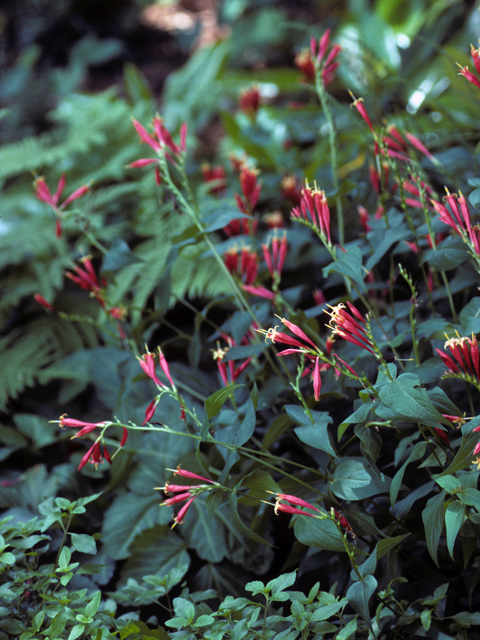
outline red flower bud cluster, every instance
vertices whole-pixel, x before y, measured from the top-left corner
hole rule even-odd
[[[171,493],[175,493],[176,495],[165,500],[160,506],[170,506],[184,502],[185,503],[180,510],[177,515],[173,517],[174,522],[172,528],[178,524],[182,524],[188,510],[195,499],[202,493],[210,490],[215,486],[220,486],[219,484],[202,476],[187,470],[182,470],[179,464],[176,470],[168,469],[169,471],[173,471],[175,476],[179,476],[202,481],[208,484],[192,485],[177,485],[167,482],[164,487],[156,487],[157,490],[163,490],[166,494]]]
[[[52,208],[56,216],[56,234],[57,238],[61,238],[62,232],[61,221],[60,217],[64,210],[70,203],[86,194],[89,189],[89,187],[85,185],[77,189],[59,205],[60,199],[66,184],[66,179],[65,174],[62,174],[58,183],[56,192],[52,195],[43,177],[39,177],[34,181],[35,195],[38,199],[50,205]]]
[[[306,222],[317,230],[326,243],[331,247],[330,224],[330,212],[324,191],[318,190],[317,188],[311,189],[308,185],[301,191],[301,201],[299,206],[291,209],[291,218]]]

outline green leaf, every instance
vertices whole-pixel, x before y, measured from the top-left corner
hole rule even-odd
[[[108,550],[108,555],[114,559],[123,559],[129,557],[130,553],[129,548],[136,536],[146,529],[162,523],[163,520],[169,518],[169,512],[159,507],[160,498],[156,495],[146,496],[140,496],[134,493],[121,493],[106,512],[103,524],[103,543]],[[152,482],[150,486],[155,486]]]
[[[253,434],[255,430],[256,420],[255,409],[253,403],[250,398],[247,403],[247,409],[243,420],[235,436],[234,443],[235,446],[240,446],[246,443],[250,438]]]
[[[433,478],[441,488],[446,490],[449,494],[455,494],[463,490],[461,482],[458,478],[448,475],[441,475],[437,476],[433,476]]]
[[[463,241],[459,238],[450,236],[443,241],[436,249],[432,249],[426,250],[423,254],[421,262],[428,262],[432,268],[447,271],[451,270],[457,267],[468,259],[469,255],[467,247]]]
[[[92,599],[86,606],[84,610],[84,615],[87,617],[91,617],[95,615],[100,605],[101,599],[101,593],[99,590]]]
[[[408,533],[406,534],[402,534],[391,538],[387,538],[383,539],[378,542],[376,547],[377,553],[377,560],[379,560],[385,555],[392,549],[403,541],[407,537],[411,534]]]
[[[273,594],[276,594],[283,591],[294,584],[297,578],[296,571],[286,574],[282,574],[276,578],[271,580],[266,584],[266,588]]]
[[[475,297],[461,310],[459,317],[463,331],[462,335],[480,332],[480,297]]]
[[[326,279],[330,273],[338,273],[346,277],[356,284],[363,291],[367,291],[363,279],[367,272],[365,270],[362,265],[362,255],[360,249],[357,245],[350,245],[345,252],[336,247],[336,260],[323,268],[323,275]]]
[[[450,556],[453,560],[454,545],[459,531],[463,523],[466,506],[457,501],[452,501],[447,506],[445,513],[446,536],[447,542],[447,546]]]
[[[379,261],[392,246],[393,245],[401,240],[407,240],[411,235],[411,231],[405,227],[406,228],[392,228],[383,230],[379,238],[379,242],[376,242],[376,238],[369,236],[369,240],[375,248],[373,253],[368,260],[364,268],[369,272]]]
[[[346,552],[342,536],[334,522],[330,519],[319,520],[308,516],[294,515],[294,529],[295,535],[298,541],[310,547],[331,551]]]
[[[478,442],[478,435],[474,433],[463,433],[461,445],[449,467],[435,477],[438,478],[444,475],[451,475],[472,465],[472,460],[473,452]]]
[[[195,613],[195,609],[194,604],[184,598],[176,597],[178,598],[174,598],[173,603],[175,614],[178,618],[179,617],[183,618],[187,620],[189,624],[194,621]]]
[[[333,493],[341,499],[350,500],[360,500],[389,490],[391,480],[387,477],[380,473],[378,477],[364,459],[350,457],[341,459],[335,470],[334,477],[331,487]]]
[[[382,387],[379,391],[379,395],[382,405],[375,408],[376,414],[384,418],[395,419],[412,422],[420,422],[428,426],[437,427],[439,423],[444,424],[450,424],[435,407],[429,398],[425,389],[419,387],[420,381],[416,375],[408,373],[400,374],[397,379]],[[388,407],[387,411],[384,407]]]
[[[300,425],[294,429],[295,433],[302,442],[316,449],[324,451],[333,457],[338,458],[331,444],[328,431],[328,425],[333,421],[328,412],[311,411],[313,422],[303,408],[296,405],[286,405],[285,409],[290,418],[295,422]]]
[[[233,525],[239,532],[246,535],[253,540],[258,543],[265,544],[270,544],[260,536],[253,531],[242,522],[239,516],[237,503],[238,501],[236,493],[229,493],[228,499],[230,506],[230,518]]]
[[[464,611],[448,617],[454,620],[459,624],[466,625],[473,625],[480,626],[480,612],[468,612]]]
[[[76,624],[71,630],[69,635],[68,636],[67,640],[76,640],[83,632],[85,628],[85,626],[81,624]]]
[[[368,575],[361,581],[357,581],[351,585],[346,594],[349,603],[352,607],[366,622],[373,633],[368,603],[371,597],[374,593],[378,583],[376,579],[372,575]]]
[[[107,277],[115,274],[122,269],[133,264],[140,263],[144,261],[135,253],[131,250],[126,242],[120,238],[116,238],[113,242],[103,262],[101,270],[102,275]]]
[[[390,488],[390,498],[392,507],[396,502],[406,468],[410,462],[417,460],[422,458],[425,452],[427,444],[426,442],[417,442],[413,447],[407,459],[400,469],[398,470],[393,479]]]
[[[425,529],[425,534],[428,550],[437,567],[439,567],[438,558],[438,546],[442,532],[444,516],[443,509],[443,504],[445,496],[445,492],[443,489],[439,494],[429,499],[422,513],[422,517]]]
[[[79,534],[71,533],[71,541],[73,549],[80,552],[90,554],[94,554],[97,552],[95,539],[91,536],[86,534]]]
[[[123,582],[133,579],[141,582],[144,576],[152,574],[159,576],[164,576],[174,569],[188,570],[190,559],[185,542],[168,525],[156,525],[153,527],[145,530],[134,539],[129,548],[129,557],[122,569],[121,576]]]
[[[228,399],[228,398],[232,396],[236,388],[243,386],[244,385],[237,385],[233,384],[219,390],[207,398],[205,404],[205,409],[207,413],[209,419],[210,419],[217,415],[222,407]]]

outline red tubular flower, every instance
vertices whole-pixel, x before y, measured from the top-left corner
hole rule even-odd
[[[95,466],[96,469],[101,460],[101,454],[100,441],[96,441],[83,457],[77,469],[77,471],[81,470],[90,460]]]
[[[301,193],[302,189],[294,175],[287,175],[282,178],[281,187],[281,193],[282,197],[290,199],[294,204],[299,205],[301,201]]]
[[[347,312],[344,304],[341,303],[335,307],[331,307],[331,312],[325,311],[330,316],[330,320],[327,326],[333,330],[331,335],[337,335],[352,343],[357,345],[375,355],[371,341],[362,325],[366,325],[365,320],[358,310],[349,302],[346,302],[351,313]]]
[[[271,276],[273,280],[280,278],[287,252],[287,238],[285,232],[280,241],[276,234],[272,239],[271,251],[267,243],[262,244],[263,255]]]
[[[230,348],[236,345],[233,339],[227,336],[226,337],[229,346],[221,348],[217,341],[217,349],[213,351],[213,359],[216,361],[220,376],[224,385],[227,386],[235,382],[243,372],[251,361],[252,357],[248,357],[244,362],[237,367],[235,367],[233,359],[226,362],[223,361]]]
[[[200,480],[214,485],[218,485],[218,483],[198,474],[195,473],[188,470],[181,469],[181,465],[178,465],[176,469],[166,469],[173,472],[175,476],[179,476],[194,479]]]
[[[145,412],[145,418],[142,424],[142,426],[143,426],[149,422],[152,418],[154,414],[159,401],[156,397],[148,406]]]
[[[240,94],[239,101],[239,106],[242,111],[248,116],[253,119],[255,119],[257,113],[260,105],[261,100],[261,96],[258,85],[252,85],[251,87],[243,89]]]
[[[83,196],[89,189],[89,187],[85,185],[75,190],[69,197],[65,199],[63,203],[59,206],[59,201],[66,184],[65,174],[62,174],[58,183],[56,192],[52,195],[43,177],[37,178],[34,182],[35,192],[35,196],[42,201],[50,205],[53,209],[56,215],[56,236],[60,239],[62,231],[60,219],[60,215],[67,206],[73,201]]]
[[[155,383],[159,387],[165,387],[165,385],[160,381],[156,375],[155,370],[155,354],[148,352],[141,357],[142,358],[138,358],[140,366],[147,376],[151,378]]]
[[[367,111],[363,103],[363,98],[355,98],[354,93],[349,92],[353,100],[352,106],[354,106],[362,117],[373,134],[375,135],[374,129]]]
[[[227,187],[225,169],[219,165],[212,167],[208,164],[203,164],[201,168],[204,180],[209,187],[209,192],[218,195],[224,193]]]
[[[456,337],[448,339],[444,345],[444,349],[449,349],[451,356],[437,348],[436,351],[450,372],[471,378],[475,378],[480,382],[480,358],[477,340],[473,333],[471,338],[463,337]]]
[[[363,206],[359,205],[357,208],[357,210],[359,214],[359,218],[360,224],[365,233],[367,233],[371,230],[371,226],[369,224],[369,214],[367,210]]]
[[[46,299],[40,294],[37,293],[33,295],[36,302],[45,308],[51,311],[57,312],[57,309],[56,309],[46,301]]]
[[[320,367],[320,360],[317,356],[313,373],[313,379],[314,397],[317,402],[319,401],[320,397],[321,386]]]
[[[458,75],[463,75],[467,80],[479,88],[480,88],[480,81],[473,73],[469,71],[468,66],[461,67],[463,66],[458,65],[460,70]],[[476,65],[476,61],[474,60],[475,65]]]
[[[306,501],[295,496],[281,493],[276,493],[276,500],[274,510],[276,515],[279,512],[284,512],[292,514],[306,515],[307,516],[316,517],[315,515],[301,510],[297,507],[304,507],[315,511],[321,513],[320,509],[312,505]]]
[[[297,352],[304,353],[307,358],[312,358],[317,357],[308,352],[313,349],[317,352],[317,347],[299,327],[283,318],[281,320],[293,333],[307,342],[309,346],[292,337],[287,334],[277,331],[277,326],[266,331],[262,329],[257,329],[258,332],[265,334],[265,340],[271,340],[273,344],[276,341],[298,348],[291,350],[289,349],[278,353],[277,356],[288,355],[291,353]]]
[[[296,219],[303,220],[312,225],[320,234],[330,247],[331,246],[330,227],[330,212],[324,190],[323,192],[316,188],[312,190],[307,186],[302,191],[300,206],[296,207],[291,210],[291,218]]]
[[[77,428],[81,430],[87,429],[89,430],[84,433],[88,433],[98,427],[102,427],[108,424],[108,421],[105,421],[96,423],[86,422],[75,419],[68,418],[67,414],[63,414],[58,421],[60,428]],[[85,434],[79,432],[73,437],[78,437]]]
[[[240,172],[240,183],[243,195],[243,200],[237,193],[235,196],[238,206],[241,212],[247,214],[252,214],[258,202],[261,189],[261,184],[257,182],[258,170],[247,166],[243,165]]]
[[[141,140],[151,147],[157,153],[161,152],[166,147],[177,157],[186,150],[186,145],[187,127],[185,122],[181,124],[180,133],[180,147],[175,143],[170,133],[163,124],[162,119],[156,116],[153,120],[153,126],[156,138],[149,134],[140,122],[132,118],[132,122]],[[142,159],[129,166],[144,166],[158,161],[152,159]],[[166,152],[165,157],[172,162],[177,162]]]
[[[164,355],[159,346],[158,348],[159,362],[161,367],[164,374],[167,378],[170,383],[172,390],[176,390],[176,387],[174,382],[171,376],[168,364]]]
[[[356,537],[350,525],[344,516],[343,516],[336,510],[332,508],[333,513],[336,520],[340,525],[344,531],[348,535],[349,535],[354,538]]]
[[[276,294],[262,286],[244,285],[246,284],[242,285],[243,290],[252,295],[260,297],[271,300],[275,300]]]
[[[80,286],[82,289],[90,291],[99,302],[104,309],[105,307],[105,303],[103,291],[107,285],[107,281],[103,278],[99,279],[96,274],[92,264],[90,256],[86,256],[79,261],[83,264],[83,268],[78,265],[75,266],[73,272],[66,272],[65,275],[71,280]]]
[[[294,61],[295,66],[303,73],[302,81],[308,83],[315,83],[315,65],[311,53],[308,49],[304,49],[295,56]]]
[[[174,517],[174,523],[172,526],[172,528],[178,524],[183,524],[185,516],[190,506],[193,502],[197,496],[193,496],[195,497],[190,498],[180,510],[177,515],[177,516]]]

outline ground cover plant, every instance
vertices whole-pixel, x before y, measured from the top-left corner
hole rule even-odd
[[[234,2],[225,3],[223,19],[232,23],[232,36],[198,52],[167,83],[159,110],[143,76],[132,64],[125,68],[123,87],[93,95],[70,93],[50,114],[52,129],[0,148],[2,335],[0,524],[0,638],[193,638],[372,639],[403,638],[476,639],[479,635],[480,417],[479,289],[480,249],[478,148],[480,71],[479,14],[460,5],[426,5],[414,20],[402,3],[353,3],[346,15],[318,28],[289,22],[284,9],[267,5],[250,12]],[[259,43],[270,63],[286,46],[291,65],[259,67]],[[459,15],[467,20],[449,33]]]

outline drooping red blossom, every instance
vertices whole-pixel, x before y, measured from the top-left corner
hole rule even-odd
[[[52,195],[43,177],[39,177],[34,181],[35,195],[38,199],[50,205],[56,214],[56,236],[60,239],[62,232],[61,221],[60,217],[65,208],[73,201],[85,195],[89,190],[89,186],[85,185],[77,189],[68,197],[64,200],[62,204],[58,204],[66,184],[66,179],[65,174],[62,174],[58,183],[56,192]]]
[[[73,272],[67,271],[65,275],[83,289],[90,291],[104,309],[106,308],[105,296],[104,291],[107,285],[106,279],[98,277],[93,267],[90,256],[85,256],[79,261],[82,263],[82,267],[78,265],[74,266]]]
[[[372,343],[365,330],[366,322],[360,312],[349,302],[347,302],[350,313],[347,311],[345,305],[342,303],[333,307],[330,306],[331,312],[325,311],[330,316],[330,320],[327,326],[332,330],[332,335],[338,335],[348,341],[359,346],[373,354],[375,354]]]
[[[353,531],[351,526],[345,517],[342,515],[336,510],[332,508],[333,514],[335,518],[335,519],[340,525],[344,531],[346,533],[352,537],[354,538],[356,537]]]
[[[320,509],[302,499],[292,495],[280,493],[276,493],[276,499],[274,509],[275,514],[282,512],[293,514],[303,515],[313,517],[317,517],[316,515],[300,509],[299,507],[302,507],[321,513]]]
[[[37,293],[33,295],[36,302],[45,308],[51,311],[57,312],[57,309],[56,309],[49,303],[47,301],[41,294]]]
[[[212,355],[214,360],[216,361],[218,370],[223,383],[226,386],[233,384],[245,370],[251,361],[252,360],[252,356],[245,359],[243,363],[236,367],[234,361],[230,360],[224,363],[224,359],[230,348],[236,346],[235,341],[230,336],[225,336],[227,341],[228,346],[222,347],[217,342],[217,349],[213,351]]]
[[[199,485],[176,485],[166,482],[164,487],[155,487],[159,490],[163,490],[166,494],[171,493],[177,493],[172,497],[167,499],[159,506],[171,506],[186,501],[176,516],[173,517],[174,522],[172,528],[178,524],[182,524],[186,513],[196,497],[205,491],[211,490],[212,486],[219,486],[219,484],[198,474],[180,468],[180,464],[176,470],[170,469],[166,469],[174,472],[174,475],[179,475],[191,479],[199,480],[203,483]]]
[[[350,96],[352,97],[353,101],[351,105],[355,107],[359,113],[366,123],[371,132],[375,135],[375,132],[371,120],[365,107],[363,103],[363,98],[356,98],[350,91]]]

